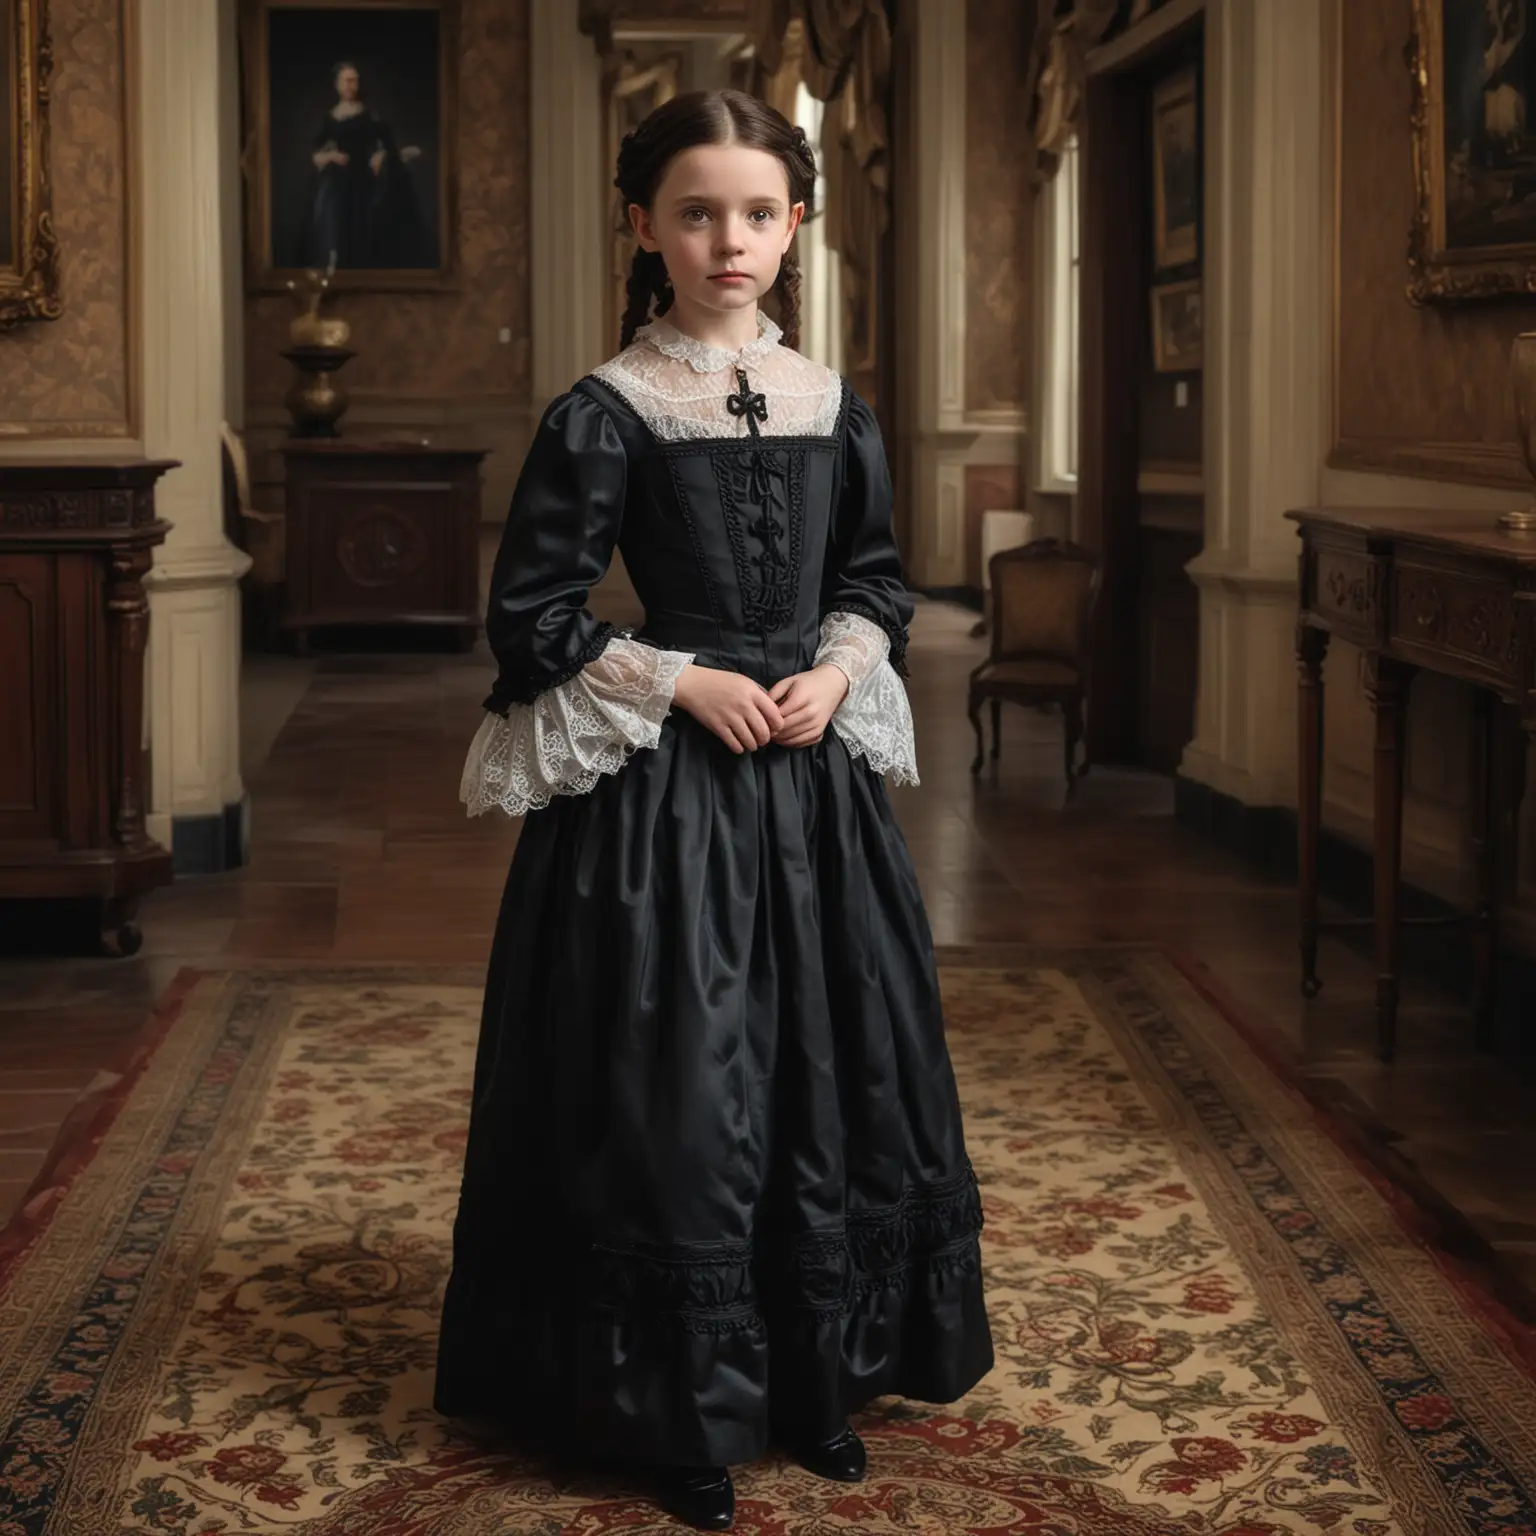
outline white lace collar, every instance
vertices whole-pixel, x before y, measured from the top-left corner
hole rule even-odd
[[[731,367],[758,363],[771,353],[781,339],[783,330],[759,310],[757,317],[758,337],[736,352],[703,342],[685,334],[665,318],[656,319],[635,332],[635,340],[649,345],[664,355],[687,362],[695,372],[702,374],[716,373]]]

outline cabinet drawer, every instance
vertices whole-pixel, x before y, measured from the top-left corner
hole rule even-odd
[[[1312,551],[1311,590],[1305,594],[1309,608],[1326,619],[1329,628],[1340,636],[1365,644],[1376,640],[1380,633],[1380,580],[1376,562],[1366,552],[1321,545]]]
[[[1519,633],[1513,584],[1494,574],[1450,570],[1404,563],[1394,567],[1390,633],[1393,650],[1407,657],[1452,662],[1461,673],[1471,670],[1486,673],[1490,681],[1513,682],[1518,660]]]

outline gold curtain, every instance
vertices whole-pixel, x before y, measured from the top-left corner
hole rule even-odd
[[[891,37],[883,0],[753,0],[751,18],[755,50],[765,78],[765,97],[792,119],[795,82],[803,81],[811,95],[825,104],[821,148],[825,189],[825,240],[838,257],[843,299],[842,334],[845,368],[855,389],[872,403],[876,393],[880,243],[889,223],[889,134],[885,108],[891,65]]]
[[[1047,181],[1056,174],[1063,151],[1077,130],[1087,83],[1086,52],[1102,41],[1116,18],[1119,0],[1040,0],[1026,75],[1028,119],[1035,143],[1037,177]]]

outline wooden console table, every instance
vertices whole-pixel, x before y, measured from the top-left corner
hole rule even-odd
[[[472,646],[479,631],[480,464],[488,450],[343,439],[292,439],[283,445],[286,480],[286,603],[282,623],[303,653],[312,629],[329,626],[396,625],[443,626],[455,631],[464,650]]]
[[[146,835],[142,762],[144,655],[150,614],[142,580],[170,526],[155,515],[154,483],[175,461],[126,460],[0,463],[0,898],[73,900],[96,902],[104,941],[111,951],[131,955],[142,942],[134,920],[139,895],[172,879],[171,855]]]
[[[1476,908],[1467,918],[1474,934],[1476,1036],[1483,1047],[1490,1043],[1499,906],[1512,895],[1517,873],[1516,827],[1525,778],[1527,739],[1536,729],[1536,535],[1504,533],[1491,514],[1459,518],[1437,511],[1320,508],[1292,512],[1301,535],[1299,625],[1299,871],[1303,991],[1310,997],[1319,989],[1315,963],[1319,930],[1317,876],[1323,740],[1323,662],[1331,634],[1362,648],[1367,660],[1367,687],[1375,718],[1374,789],[1374,924],[1378,1053],[1385,1062],[1394,1055],[1398,998],[1399,906],[1405,726],[1408,686],[1420,668],[1449,676],[1477,687],[1479,728],[1474,749]]]

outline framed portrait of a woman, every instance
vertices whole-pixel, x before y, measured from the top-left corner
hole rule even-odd
[[[280,289],[297,274],[310,269],[333,270],[333,287],[344,289],[424,289],[453,287],[457,280],[457,197],[456,130],[457,0],[246,0],[244,29],[248,278],[256,289]]]

